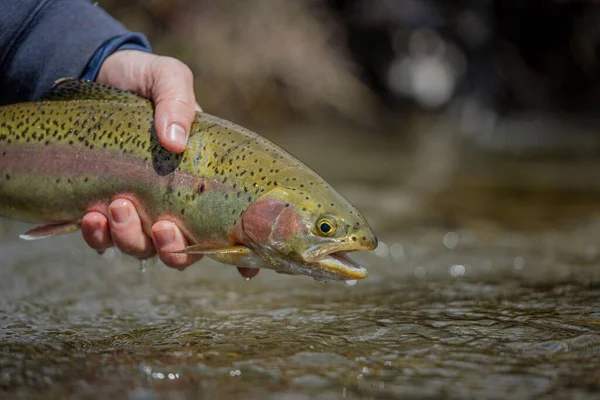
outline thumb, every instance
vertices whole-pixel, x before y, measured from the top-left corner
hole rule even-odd
[[[193,87],[193,75],[190,69],[183,63],[175,59],[167,57],[158,57],[151,62],[147,87],[149,96],[155,104],[155,131],[160,142],[167,150],[178,153],[183,152],[185,149],[197,108]]]

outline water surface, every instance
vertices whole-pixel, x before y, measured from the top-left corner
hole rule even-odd
[[[350,135],[332,130],[301,129],[271,136],[318,170],[368,215],[382,243],[374,253],[356,255],[370,270],[370,276],[352,287],[341,284],[319,284],[309,278],[282,276],[266,270],[247,283],[231,268],[206,259],[181,273],[151,261],[143,274],[136,260],[109,251],[103,258],[87,248],[78,234],[34,242],[22,242],[17,237],[28,225],[3,221],[0,227],[0,397],[87,398],[175,399],[192,398],[330,399],[447,398],[593,398],[600,388],[600,299],[598,185],[593,179],[600,165],[596,160],[523,160],[489,156],[458,146],[455,138],[433,133],[409,149],[392,139]]]

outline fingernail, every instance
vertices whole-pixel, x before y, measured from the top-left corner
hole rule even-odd
[[[168,139],[173,142],[180,144],[184,146],[187,144],[187,135],[185,129],[181,126],[177,124],[173,124],[168,127]]]
[[[128,207],[123,204],[124,205],[119,205],[111,207],[110,210],[111,216],[114,222],[119,223],[123,223],[127,222],[130,216],[130,212],[129,207]]]
[[[171,244],[175,241],[176,237],[174,229],[166,229],[164,230],[160,230],[155,232],[155,239],[157,243],[158,247],[165,247]]]

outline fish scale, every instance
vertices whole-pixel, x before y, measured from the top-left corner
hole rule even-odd
[[[154,131],[153,107],[150,101],[133,93],[100,84],[62,79],[43,100],[0,107],[0,216],[31,222],[57,225],[78,222],[84,214],[91,210],[106,212],[106,205],[116,198],[128,198],[133,202],[141,216],[145,232],[149,235],[152,223],[162,218],[176,222],[192,243],[209,243],[213,246],[235,246],[234,230],[240,229],[241,220],[247,208],[278,187],[294,195],[293,207],[300,213],[343,214],[349,217],[339,219],[345,230],[355,234],[343,238],[344,242],[356,241],[371,247],[374,237],[365,220],[353,206],[311,169],[276,145],[255,133],[237,125],[206,113],[197,113],[191,131],[186,150],[180,154],[170,153],[161,146]]]

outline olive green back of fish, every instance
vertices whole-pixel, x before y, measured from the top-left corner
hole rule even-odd
[[[298,207],[316,207],[324,213],[342,209],[359,216],[353,206],[309,168],[277,146],[245,128],[205,113],[197,113],[186,151],[178,156],[161,148],[153,129],[153,107],[149,101],[132,93],[95,83],[67,80],[59,83],[43,101],[0,107],[0,173],[5,176],[0,181],[0,214],[10,217],[20,214],[14,207],[27,208],[22,212],[24,220],[44,220],[48,214],[55,220],[80,217],[92,201],[104,201],[126,190],[135,194],[151,219],[167,216],[180,220],[189,234],[219,241],[227,240],[232,227],[236,224],[249,204],[271,189],[282,186],[302,194],[302,203]],[[38,164],[39,168],[20,169],[5,155],[11,153],[30,156],[32,165]],[[68,166],[58,173],[55,169],[56,160]],[[8,211],[6,205],[9,198],[13,198]]]

